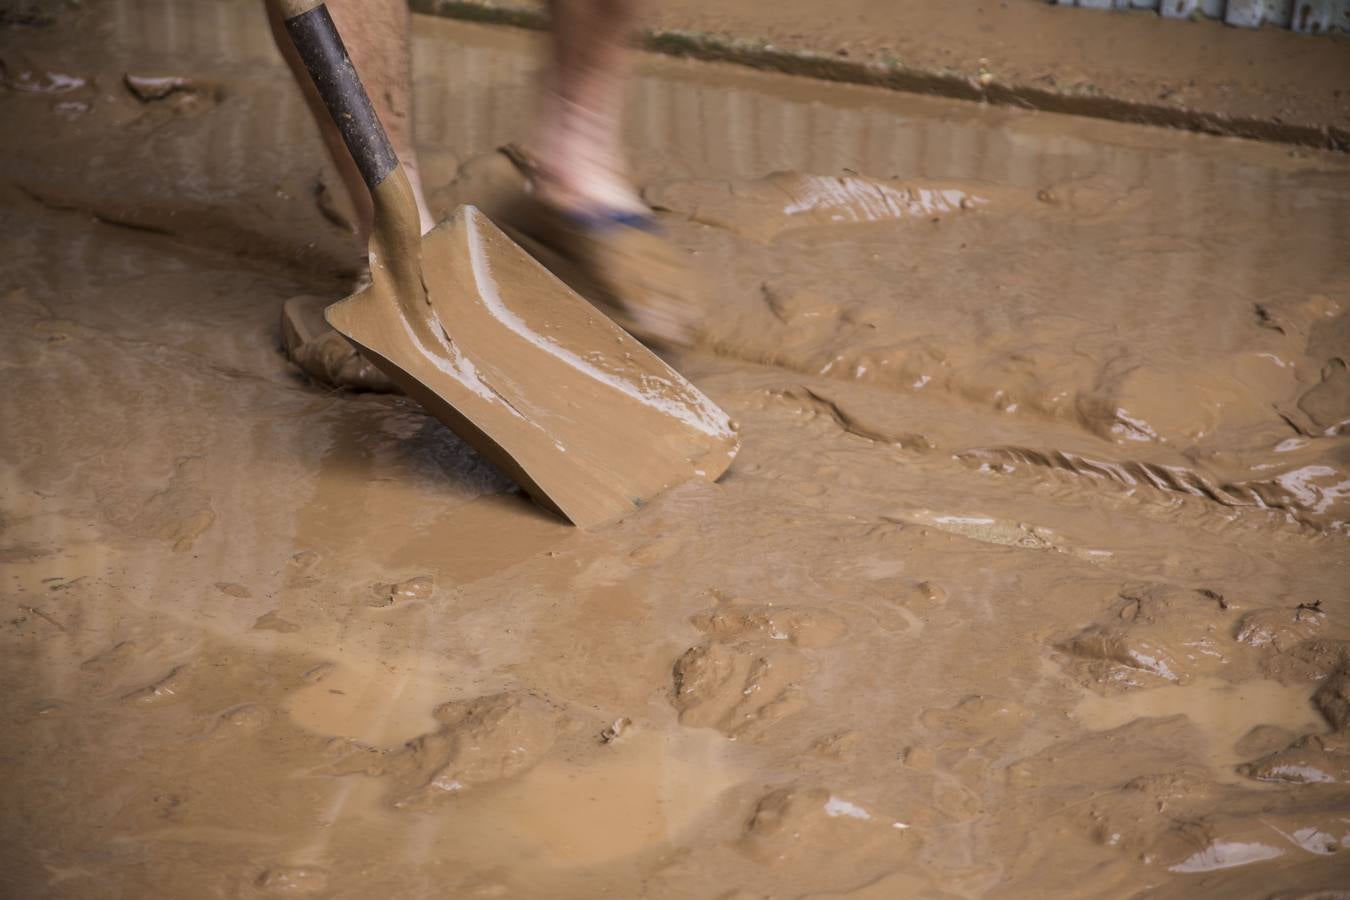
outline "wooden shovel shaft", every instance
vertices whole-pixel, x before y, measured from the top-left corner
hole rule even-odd
[[[282,0],[281,5],[286,30],[368,188],[374,191],[400,163],[397,156],[363,86],[325,4],[314,0]]]

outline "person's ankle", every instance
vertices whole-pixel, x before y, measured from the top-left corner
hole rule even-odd
[[[574,169],[555,169],[541,164],[531,180],[531,192],[540,201],[563,211],[582,213],[622,213],[645,214],[651,212],[635,188],[625,179],[610,171],[590,171]]]

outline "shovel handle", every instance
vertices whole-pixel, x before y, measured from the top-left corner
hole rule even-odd
[[[339,131],[368,188],[373,191],[400,164],[397,156],[361,82],[326,6],[321,0],[281,0],[278,5],[281,9],[285,28],[330,115]]]

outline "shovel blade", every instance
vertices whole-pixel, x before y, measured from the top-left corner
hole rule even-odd
[[[623,516],[670,487],[694,478],[715,481],[729,466],[739,447],[733,423],[705,395],[545,269],[472,206],[464,206],[421,239],[421,285],[389,277],[383,261],[372,258],[373,285],[327,309],[327,322],[352,341],[396,384],[528,491],[535,500],[584,528]]]

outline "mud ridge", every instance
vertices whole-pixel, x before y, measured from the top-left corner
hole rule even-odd
[[[1284,511],[1294,522],[1322,534],[1344,533],[1346,523],[1317,513],[1273,479],[1249,482],[1221,482],[1195,469],[1136,460],[1115,461],[1088,457],[1062,450],[1042,450],[1013,446],[968,449],[954,454],[954,458],[988,472],[1009,473],[1018,465],[1051,469],[1090,479],[1100,484],[1110,483],[1130,491],[1140,487],[1166,493],[1194,496],[1228,508]]]

